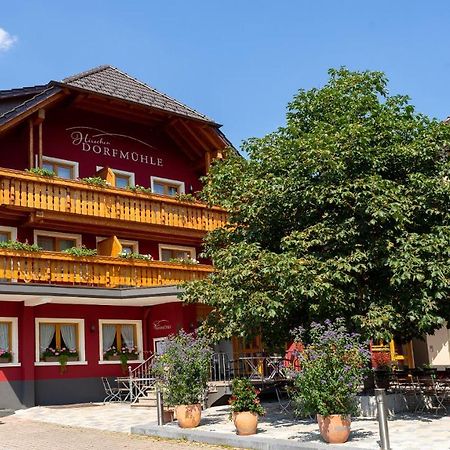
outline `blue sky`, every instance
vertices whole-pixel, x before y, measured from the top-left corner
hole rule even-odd
[[[283,124],[286,105],[298,89],[322,85],[327,80],[327,68],[345,65],[351,69],[369,69],[385,71],[390,81],[390,93],[408,93],[419,111],[441,119],[450,115],[450,54],[449,49],[450,1],[397,0],[369,2],[357,0],[283,0],[170,0],[162,1],[140,0],[127,1],[121,0],[58,2],[51,0],[4,1],[1,5],[0,26],[9,36],[0,31],[0,89],[37,84],[64,77],[102,64],[111,64],[208,115],[224,125],[222,129],[237,147],[244,138],[262,136]]]

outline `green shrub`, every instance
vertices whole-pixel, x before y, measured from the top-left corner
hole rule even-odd
[[[88,249],[83,245],[80,247],[72,247],[65,250],[63,252],[70,255],[79,257],[92,256],[96,256],[97,254],[97,250],[95,249]]]
[[[142,254],[134,252],[130,253],[128,253],[123,251],[117,255],[121,258],[128,259],[135,259],[148,261],[152,261],[153,259],[153,257],[151,255],[147,254]]]
[[[109,186],[109,183],[104,179],[100,177],[86,177],[79,180],[82,181],[88,184],[102,187],[106,187]]]
[[[55,177],[56,175],[57,174],[53,171],[45,168],[33,168],[29,169],[26,169],[26,172],[41,176],[48,177]]]
[[[23,242],[9,240],[9,241],[0,242],[0,248],[2,248],[14,250],[19,250],[23,251],[34,252],[40,251],[43,249],[42,248],[35,244],[21,243]]]
[[[152,194],[152,192],[150,188],[146,188],[142,186],[138,185],[134,185],[136,186],[128,186],[128,189],[134,192],[142,193],[147,194]]]
[[[169,261],[169,262],[182,264],[187,265],[192,265],[199,264],[199,263],[196,259],[190,258],[171,258]]]
[[[175,197],[176,200],[186,202],[194,202],[197,200],[195,196],[192,194],[176,194]]]

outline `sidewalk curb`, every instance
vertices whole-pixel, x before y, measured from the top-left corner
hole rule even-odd
[[[154,423],[143,425],[139,425],[131,427],[131,434],[153,436],[162,438],[177,439],[206,443],[213,445],[224,445],[239,448],[257,450],[289,450],[293,449],[308,450],[344,450],[342,446],[338,445],[314,443],[308,442],[292,441],[284,439],[279,439],[259,437],[257,435],[247,436],[240,436],[228,433],[218,432],[204,431],[196,429],[183,429],[172,425],[160,426]],[[364,450],[360,447],[350,447],[346,446],[345,450]]]

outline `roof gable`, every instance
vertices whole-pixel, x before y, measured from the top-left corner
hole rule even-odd
[[[63,79],[60,84],[78,88],[136,103],[191,118],[215,124],[213,120],[189,107],[162,93],[144,83],[113,67],[108,65],[98,67],[82,73]]]

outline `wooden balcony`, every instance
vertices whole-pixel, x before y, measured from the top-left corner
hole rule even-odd
[[[215,207],[211,208],[200,202],[181,201],[170,197],[153,194],[140,193],[118,188],[94,186],[81,181],[39,176],[22,171],[0,168],[0,208],[11,215],[28,212],[31,221],[52,223],[67,228],[68,222],[75,221],[78,226],[94,227],[105,226],[112,230],[125,229],[135,234],[147,234],[153,231],[160,234],[183,235],[194,237],[201,237],[207,232],[226,225],[227,216],[223,209]]]
[[[6,249],[0,249],[0,280],[4,282],[31,283],[48,284],[70,286],[85,286],[115,288],[122,287],[148,287],[176,285],[183,282],[204,278],[214,271],[212,266],[197,264],[185,264],[156,261],[147,261],[98,256],[90,257],[77,257],[63,253],[41,251],[37,252],[18,251]]]

